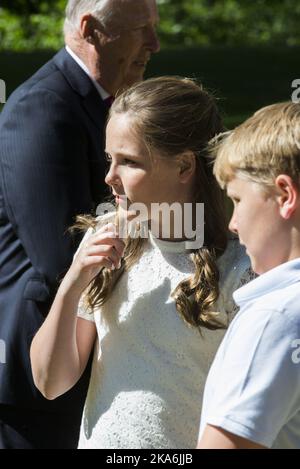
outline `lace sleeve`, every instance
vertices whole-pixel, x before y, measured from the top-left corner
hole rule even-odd
[[[238,239],[234,238],[229,241],[228,246],[225,252],[218,262],[220,274],[220,293],[218,301],[219,311],[226,314],[226,315],[230,322],[238,311],[238,308],[233,299],[233,292],[256,277],[256,274],[252,271],[249,257],[246,255],[245,248],[239,244]]]
[[[258,277],[258,275],[253,271],[251,267],[248,267],[245,271],[241,277],[237,287],[237,289],[241,288],[244,285],[248,283]]]
[[[257,276],[250,266],[244,272],[239,279],[239,281],[234,291],[240,288],[244,285],[257,278]],[[227,312],[229,320],[230,322],[237,313],[238,313],[239,309],[232,297],[232,307],[231,311],[227,311]]]

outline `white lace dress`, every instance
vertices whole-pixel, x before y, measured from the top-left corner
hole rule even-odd
[[[84,410],[80,436],[79,448],[157,448],[194,448],[197,442],[202,396],[207,373],[225,331],[211,331],[203,329],[202,335],[194,328],[187,326],[176,311],[175,304],[170,294],[181,280],[189,276],[195,269],[185,248],[185,243],[166,242],[150,238],[142,258],[130,271],[123,274],[111,297],[101,309],[91,314],[82,307],[77,314],[88,320],[94,320],[97,328],[98,338],[95,349],[90,384]],[[234,314],[233,291],[249,277],[249,261],[237,240],[231,240],[225,253],[219,261],[221,276],[221,294],[215,309]]]

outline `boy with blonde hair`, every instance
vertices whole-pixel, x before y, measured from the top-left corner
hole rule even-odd
[[[241,244],[245,245],[254,271],[260,276],[234,293],[235,302],[240,306],[240,311],[231,324],[214,360],[207,379],[203,402],[198,448],[300,448],[300,242],[300,104],[288,102],[265,107],[233,131],[225,135],[214,148],[215,159],[214,172],[220,185],[225,188],[234,205],[234,212],[229,226],[232,231],[238,234]]]

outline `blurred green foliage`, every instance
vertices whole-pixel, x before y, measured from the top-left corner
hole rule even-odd
[[[0,50],[28,51],[36,49],[59,49],[63,43],[62,29],[66,0],[54,0],[50,1],[30,0],[0,0]]]
[[[273,45],[278,44],[291,46],[300,44],[300,30],[299,26],[300,14],[300,0],[174,0],[160,0],[161,32],[161,40],[170,45],[251,45],[266,44]]]
[[[157,0],[161,19],[159,30],[160,38],[163,46],[169,47],[207,45],[258,45],[262,44],[277,45],[300,45],[300,0]],[[63,44],[62,27],[66,0],[41,1],[37,0],[1,0],[0,13],[0,50],[10,50],[57,49]]]

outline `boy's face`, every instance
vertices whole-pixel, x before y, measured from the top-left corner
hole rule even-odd
[[[227,193],[234,204],[234,211],[229,225],[229,229],[238,234],[240,243],[246,247],[253,269],[257,274],[261,274],[287,261],[288,259],[288,236],[286,224],[280,215],[279,208],[275,195],[267,194],[263,190],[263,186],[251,181],[239,177],[235,177],[227,184]]]

